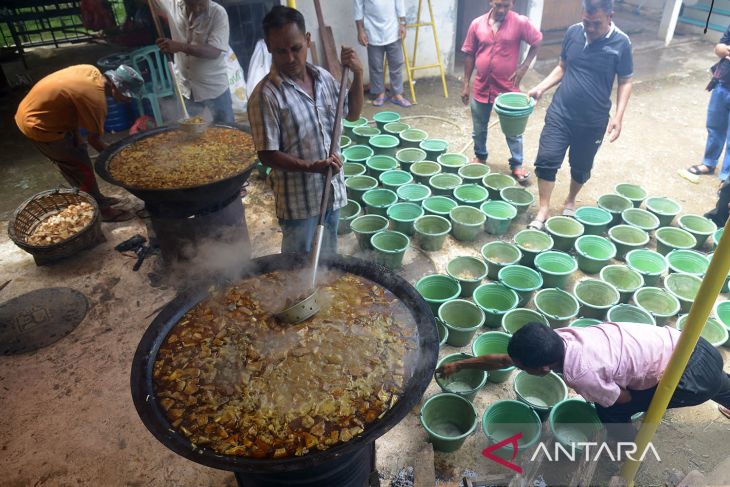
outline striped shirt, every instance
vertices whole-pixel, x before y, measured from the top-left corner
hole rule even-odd
[[[307,68],[313,79],[315,98],[310,97],[295,81],[283,74],[277,72],[273,66],[270,73],[257,85],[249,99],[248,114],[252,135],[257,151],[281,151],[299,159],[312,161],[327,159],[338,99],[339,85],[326,70],[307,63]],[[311,218],[318,215],[324,184],[324,176],[319,173],[285,171],[273,168],[271,172],[271,179],[275,196],[277,218],[286,220]],[[333,209],[339,209],[347,203],[343,172],[333,175]],[[339,141],[335,141],[337,154],[339,154]]]

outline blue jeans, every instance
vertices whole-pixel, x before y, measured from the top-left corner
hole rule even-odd
[[[186,105],[191,116],[199,115],[207,108],[211,113],[213,123],[233,124],[235,121],[232,105],[232,99],[230,89],[226,89],[224,93],[215,98],[198,102],[194,101],[186,101]]]
[[[482,160],[486,161],[488,157],[487,142],[488,127],[493,105],[492,103],[481,103],[472,98],[470,103],[473,125],[473,131],[472,136],[474,143],[474,152],[476,157]],[[523,160],[523,139],[521,135],[519,136],[506,136],[507,144],[511,153],[511,157],[509,160],[509,164],[512,169],[522,166]]]
[[[724,148],[726,148],[720,175],[720,179],[724,181],[730,176],[730,131],[728,130],[730,118],[730,90],[719,83],[713,90],[711,96],[708,108],[706,125],[708,134],[703,162],[702,163],[711,168],[715,168],[718,164],[718,160]]]
[[[281,250],[282,253],[292,253],[299,254],[311,252],[313,240],[317,226],[318,220],[318,216],[302,219],[290,219],[292,220],[279,219],[279,223],[283,234]],[[329,209],[325,217],[322,247],[321,253],[324,255],[337,253],[337,230],[340,210],[335,210]]]

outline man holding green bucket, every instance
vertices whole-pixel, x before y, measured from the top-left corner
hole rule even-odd
[[[540,83],[527,94],[539,100],[545,92],[556,85],[560,85],[547,111],[535,164],[539,193],[539,211],[530,226],[540,230],[549,216],[550,201],[557,173],[568,150],[571,169],[571,183],[569,192],[564,204],[563,216],[574,216],[576,198],[583,185],[589,180],[595,157],[607,131],[611,143],[617,140],[621,132],[623,118],[632,90],[633,62],[629,37],[613,24],[613,0],[583,0],[583,22],[571,26],[564,37],[559,65]],[[612,86],[618,77],[616,114],[610,118]]]
[[[536,55],[543,36],[538,28],[526,17],[512,12],[514,0],[491,0],[491,9],[485,14],[473,20],[466,36],[462,49],[465,55],[464,66],[464,76],[461,97],[464,104],[469,104],[470,92],[470,79],[475,67],[477,71],[472,92],[470,105],[473,123],[473,134],[475,158],[472,162],[485,164],[488,156],[486,141],[490,117],[496,97],[502,93],[518,91],[520,83]],[[512,156],[509,161],[513,175],[520,184],[526,184],[528,175],[523,166],[523,146],[522,135],[505,137]],[[520,48],[523,41],[528,44],[530,48],[523,62],[519,63]]]
[[[595,403],[597,413],[603,423],[610,425],[609,432],[619,441],[631,441],[635,433],[631,420],[632,415],[647,410],[679,339],[680,332],[673,328],[634,323],[604,323],[584,328],[563,328],[554,330],[541,323],[532,322],[515,331],[508,345],[508,354],[492,354],[445,364],[436,372],[448,376],[462,369],[496,370],[514,365],[532,375],[543,376],[553,371],[562,374],[565,383],[586,399]],[[724,372],[722,355],[708,342],[700,338],[668,407],[673,408],[699,405],[709,400],[718,401],[720,412],[730,419],[730,375]]]

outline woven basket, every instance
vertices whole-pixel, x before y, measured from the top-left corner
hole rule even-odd
[[[82,191],[65,189],[56,189],[42,192],[33,196],[21,204],[14,212],[8,226],[8,233],[11,240],[19,247],[32,255],[37,265],[43,265],[72,255],[84,249],[90,248],[106,240],[101,230],[100,210],[94,198]],[[91,222],[83,229],[63,242],[47,245],[31,245],[26,241],[38,224],[69,206],[86,201],[94,207],[94,215]]]

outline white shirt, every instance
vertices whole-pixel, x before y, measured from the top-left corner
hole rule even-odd
[[[183,82],[191,89],[193,101],[202,101],[215,98],[224,93],[229,86],[225,60],[225,54],[228,49],[229,37],[229,24],[227,14],[223,6],[209,0],[208,9],[190,22],[183,0],[155,0],[156,4],[168,18],[172,39],[176,41],[196,45],[209,45],[221,51],[218,57],[214,59],[208,59],[189,55],[179,52],[175,54],[175,65],[183,77]]]
[[[368,37],[368,43],[375,46],[382,46],[390,44],[399,40],[399,18],[406,16],[404,4],[404,0],[355,0],[355,21],[364,20],[364,25],[365,31]]]

